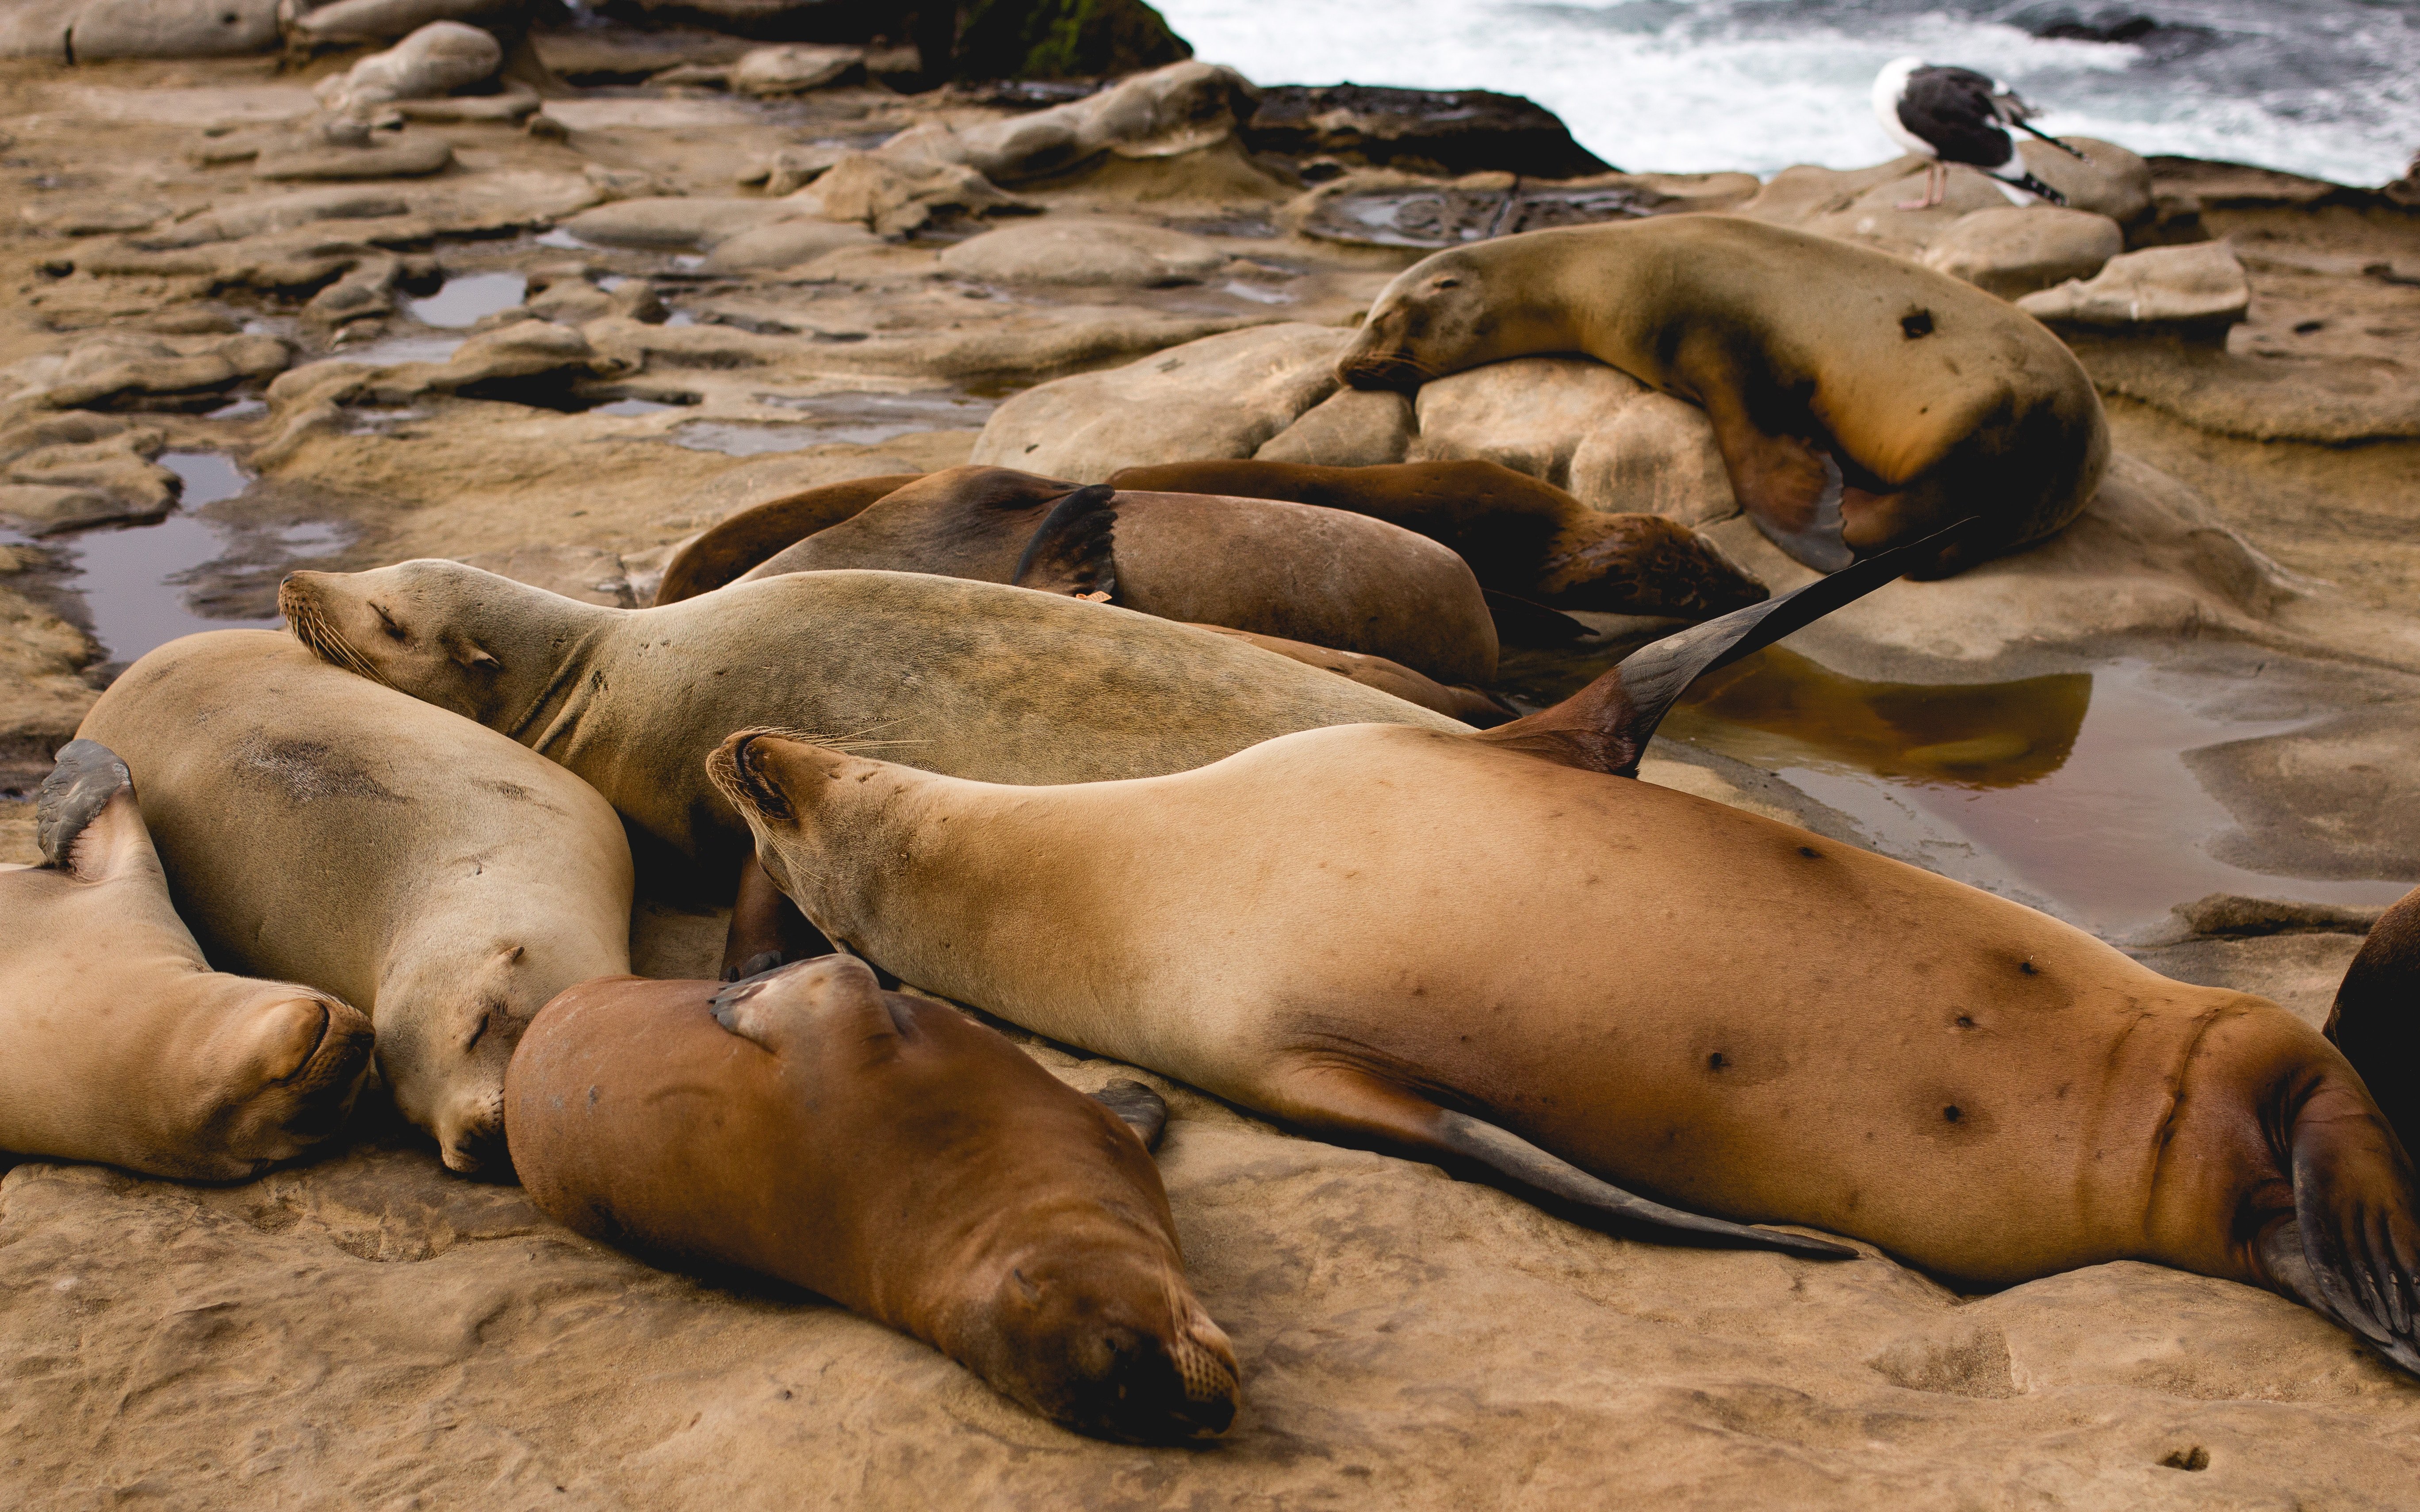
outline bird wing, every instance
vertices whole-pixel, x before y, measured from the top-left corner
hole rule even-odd
[[[1993,97],[1993,81],[1970,69],[1931,66],[1911,72],[1897,109],[1900,121],[1914,134],[1932,144],[1943,160],[1991,169],[2009,161],[2016,149],[2002,123]]]

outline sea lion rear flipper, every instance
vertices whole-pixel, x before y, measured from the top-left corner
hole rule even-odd
[[[36,795],[36,841],[47,865],[86,881],[100,881],[116,872],[131,847],[149,845],[136,803],[131,771],[116,753],[95,740],[77,738],[59,750],[54,771],[41,782]]]
[[[1743,1225],[1673,1209],[1614,1186],[1495,1125],[1445,1108],[1368,1073],[1329,1065],[1292,1081],[1281,1117],[1308,1133],[1425,1159],[1462,1173],[1481,1168],[1532,1200],[1542,1196],[1624,1226],[1823,1258],[1856,1258],[1853,1248],[1805,1236]]]
[[[1038,527],[1020,556],[1011,579],[1012,584],[1062,594],[1115,596],[1114,537],[1116,490],[1106,485],[1092,485],[1070,493],[1057,502]]]
[[[1156,1150],[1164,1132],[1168,1118],[1167,1106],[1160,1095],[1145,1084],[1126,1077],[1110,1082],[1092,1096],[1127,1125],[1139,1137],[1147,1150]]]
[[[762,974],[788,963],[836,953],[834,945],[780,890],[752,853],[743,861],[721,969],[722,981],[733,982]]]
[[[1930,560],[1978,518],[1970,516],[1927,537],[1865,559],[1789,593],[1676,632],[1638,649],[1582,690],[1548,709],[1470,737],[1587,770],[1634,777],[1649,740],[1674,702],[1697,678],[1759,650],[1900,577],[1912,565]]]
[[[1549,607],[1518,596],[1482,588],[1482,595],[1501,641],[1524,645],[1564,645],[1589,637],[1593,633],[1586,624]]]
[[[2420,1197],[2409,1159],[2356,1079],[2325,1072],[2293,1112],[2289,1135],[2295,1219],[2265,1235],[2260,1256],[2274,1281],[2360,1336],[2404,1369],[2420,1374]]]

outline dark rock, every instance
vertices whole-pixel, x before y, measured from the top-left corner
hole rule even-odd
[[[973,0],[962,8],[949,72],[957,79],[1088,79],[1138,72],[1191,58],[1193,48],[1172,31],[1159,12],[1141,0]]]
[[[2103,8],[2086,14],[2067,6],[2037,6],[2024,8],[2009,18],[2009,22],[2042,39],[2133,45],[2163,61],[2190,56],[2220,42],[2219,33],[2199,24],[2171,23],[2122,8]]]
[[[1259,106],[1245,127],[1245,142],[1253,151],[1292,158],[1322,157],[1343,162],[1456,176],[1499,169],[1533,177],[1570,178],[1615,171],[1575,141],[1558,116],[1526,98],[1479,90],[1435,91],[1344,84],[1328,86],[1279,85],[1263,89]]]
[[[862,44],[877,38],[903,36],[914,5],[892,0],[603,0],[593,8],[598,15],[648,27],[700,27],[708,31],[762,40]]]

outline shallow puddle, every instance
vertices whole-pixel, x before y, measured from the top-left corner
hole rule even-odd
[[[760,402],[800,412],[801,420],[791,424],[702,420],[680,426],[668,437],[675,445],[741,456],[838,442],[872,446],[906,434],[936,430],[980,428],[997,405],[995,400],[962,393],[927,392],[905,393],[844,393],[808,397],[760,395]]]
[[[521,304],[528,285],[522,274],[502,271],[450,275],[441,289],[427,297],[405,301],[405,314],[427,326],[449,329],[466,328],[489,316]]]
[[[2313,880],[2262,872],[2216,859],[2209,844],[2239,827],[2226,808],[2204,791],[2184,763],[2183,753],[2218,743],[2284,733],[2314,722],[2312,717],[2252,720],[2205,713],[2225,690],[2215,676],[2198,678],[2129,660],[2000,684],[1935,686],[1870,682],[1845,676],[1778,646],[1703,679],[1668,716],[1658,735],[1732,757],[1773,774],[1848,817],[1880,845],[1953,877],[2033,904],[2108,937],[2124,937],[2163,922],[2173,905],[2218,892],[2360,906],[2396,902],[2410,882]],[[1557,696],[1576,684],[1571,675],[1528,691],[1531,702]]]

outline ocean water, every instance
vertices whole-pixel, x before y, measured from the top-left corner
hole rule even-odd
[[[1799,162],[1852,168],[1898,155],[1869,112],[1869,84],[1883,63],[1909,54],[1996,75],[2041,107],[2044,130],[2109,139],[2145,155],[2178,154],[2248,162],[2363,186],[2397,177],[2420,146],[2420,2],[2402,0],[1154,0],[1202,58],[1233,64],[1257,82],[1486,88],[1529,96],[1561,116],[1580,141],[1609,162],[1633,170],[1771,172]],[[2062,18],[2108,24],[2139,15],[2161,26],[2128,44],[2046,39],[2033,33]]]

